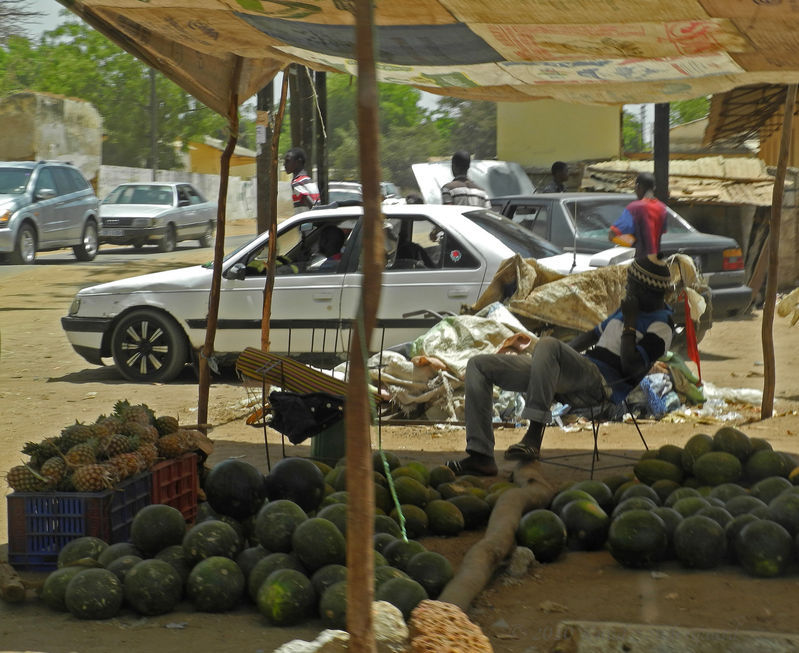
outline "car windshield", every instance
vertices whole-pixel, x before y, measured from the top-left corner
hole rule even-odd
[[[462,215],[467,218],[491,234],[516,253],[525,258],[540,258],[557,255],[563,253],[558,247],[534,234],[524,227],[505,217],[491,211],[478,210],[466,212]]]
[[[568,200],[563,203],[576,224],[578,235],[582,237],[607,239],[608,230],[619,218],[631,199],[623,197],[618,198],[596,198],[581,200]],[[680,217],[669,208],[666,233],[688,233],[694,230]]]
[[[0,168],[0,194],[7,195],[15,195],[24,193],[32,170],[19,168]]]
[[[352,201],[362,201],[362,194],[358,189],[342,188],[338,188],[329,188],[328,194],[330,202]]]
[[[170,187],[154,185],[124,185],[116,188],[103,200],[103,204],[125,204],[148,205],[158,205],[171,206],[173,203],[173,193]]]

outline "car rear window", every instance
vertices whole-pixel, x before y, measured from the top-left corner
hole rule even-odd
[[[599,237],[606,238],[608,229],[615,223],[631,200],[626,198],[598,198],[577,201],[573,200],[565,201],[564,205],[577,226],[578,235],[586,237]],[[692,227],[669,208],[668,212],[666,233],[689,233],[694,231]]]
[[[560,248],[534,234],[524,227],[498,214],[487,211],[470,211],[462,214],[467,218],[495,237],[516,253],[525,258],[541,258],[561,254]]]
[[[0,194],[11,194],[15,195],[24,193],[31,175],[31,169],[11,168],[0,168]]]

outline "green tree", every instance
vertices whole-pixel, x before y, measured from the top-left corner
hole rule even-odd
[[[20,36],[24,35],[27,26],[36,18],[42,15],[40,12],[30,10],[28,0],[3,0],[0,3],[0,43],[5,42],[10,36]]]
[[[443,97],[440,101],[437,113],[437,119],[442,136],[448,141],[448,149],[452,152],[460,150],[468,151],[474,158],[489,159],[496,157],[497,110],[495,102],[465,100],[451,97]]]
[[[710,100],[709,96],[705,96],[688,100],[671,102],[669,109],[669,118],[670,126],[682,124],[706,117],[708,115],[710,106]]]
[[[646,150],[646,145],[643,140],[642,127],[641,123],[636,116],[624,110],[623,115],[622,133],[623,145],[623,152],[632,153],[642,152]]]

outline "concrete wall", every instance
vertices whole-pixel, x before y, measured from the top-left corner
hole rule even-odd
[[[227,219],[231,220],[255,218],[257,213],[255,179],[247,179],[231,176],[229,180],[226,211]],[[98,195],[102,200],[113,188],[122,183],[135,182],[147,182],[152,180],[152,170],[146,169],[102,165],[100,171]],[[220,175],[194,173],[184,171],[158,170],[157,181],[191,182],[208,200],[218,201]],[[278,219],[293,215],[290,184],[284,181],[278,181]]]
[[[530,102],[506,103],[497,103],[497,159],[517,162],[527,169],[541,169],[548,172],[553,162],[559,160],[570,162],[614,158],[620,155],[621,129],[621,107],[568,104],[551,100],[539,100]]]
[[[42,93],[23,92],[10,95],[0,101],[0,160],[59,160],[73,162],[96,188],[101,162],[103,125],[101,116],[89,102]]]

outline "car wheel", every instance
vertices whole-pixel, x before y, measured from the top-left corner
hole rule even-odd
[[[214,227],[212,223],[209,223],[203,235],[199,239],[199,243],[202,248],[213,246],[212,245],[214,242]]]
[[[75,256],[78,261],[90,261],[95,258],[99,249],[99,241],[97,223],[93,220],[88,220],[85,226],[80,244],[73,247],[73,251]]]
[[[158,249],[162,252],[171,252],[175,249],[177,240],[176,239],[176,232],[173,224],[169,224],[163,237],[158,242]]]
[[[188,359],[186,337],[178,324],[169,316],[158,311],[147,309],[140,309],[125,315],[118,323],[112,333],[111,349],[114,361],[121,374],[129,380],[139,382],[168,382],[178,376]]]
[[[145,244],[146,241],[142,239],[137,239],[132,242],[132,244],[133,248],[139,250],[143,248]]]
[[[15,249],[8,257],[10,263],[18,265],[24,265],[31,264],[35,261],[37,241],[35,231],[30,224],[25,223],[20,228],[17,237]]]

